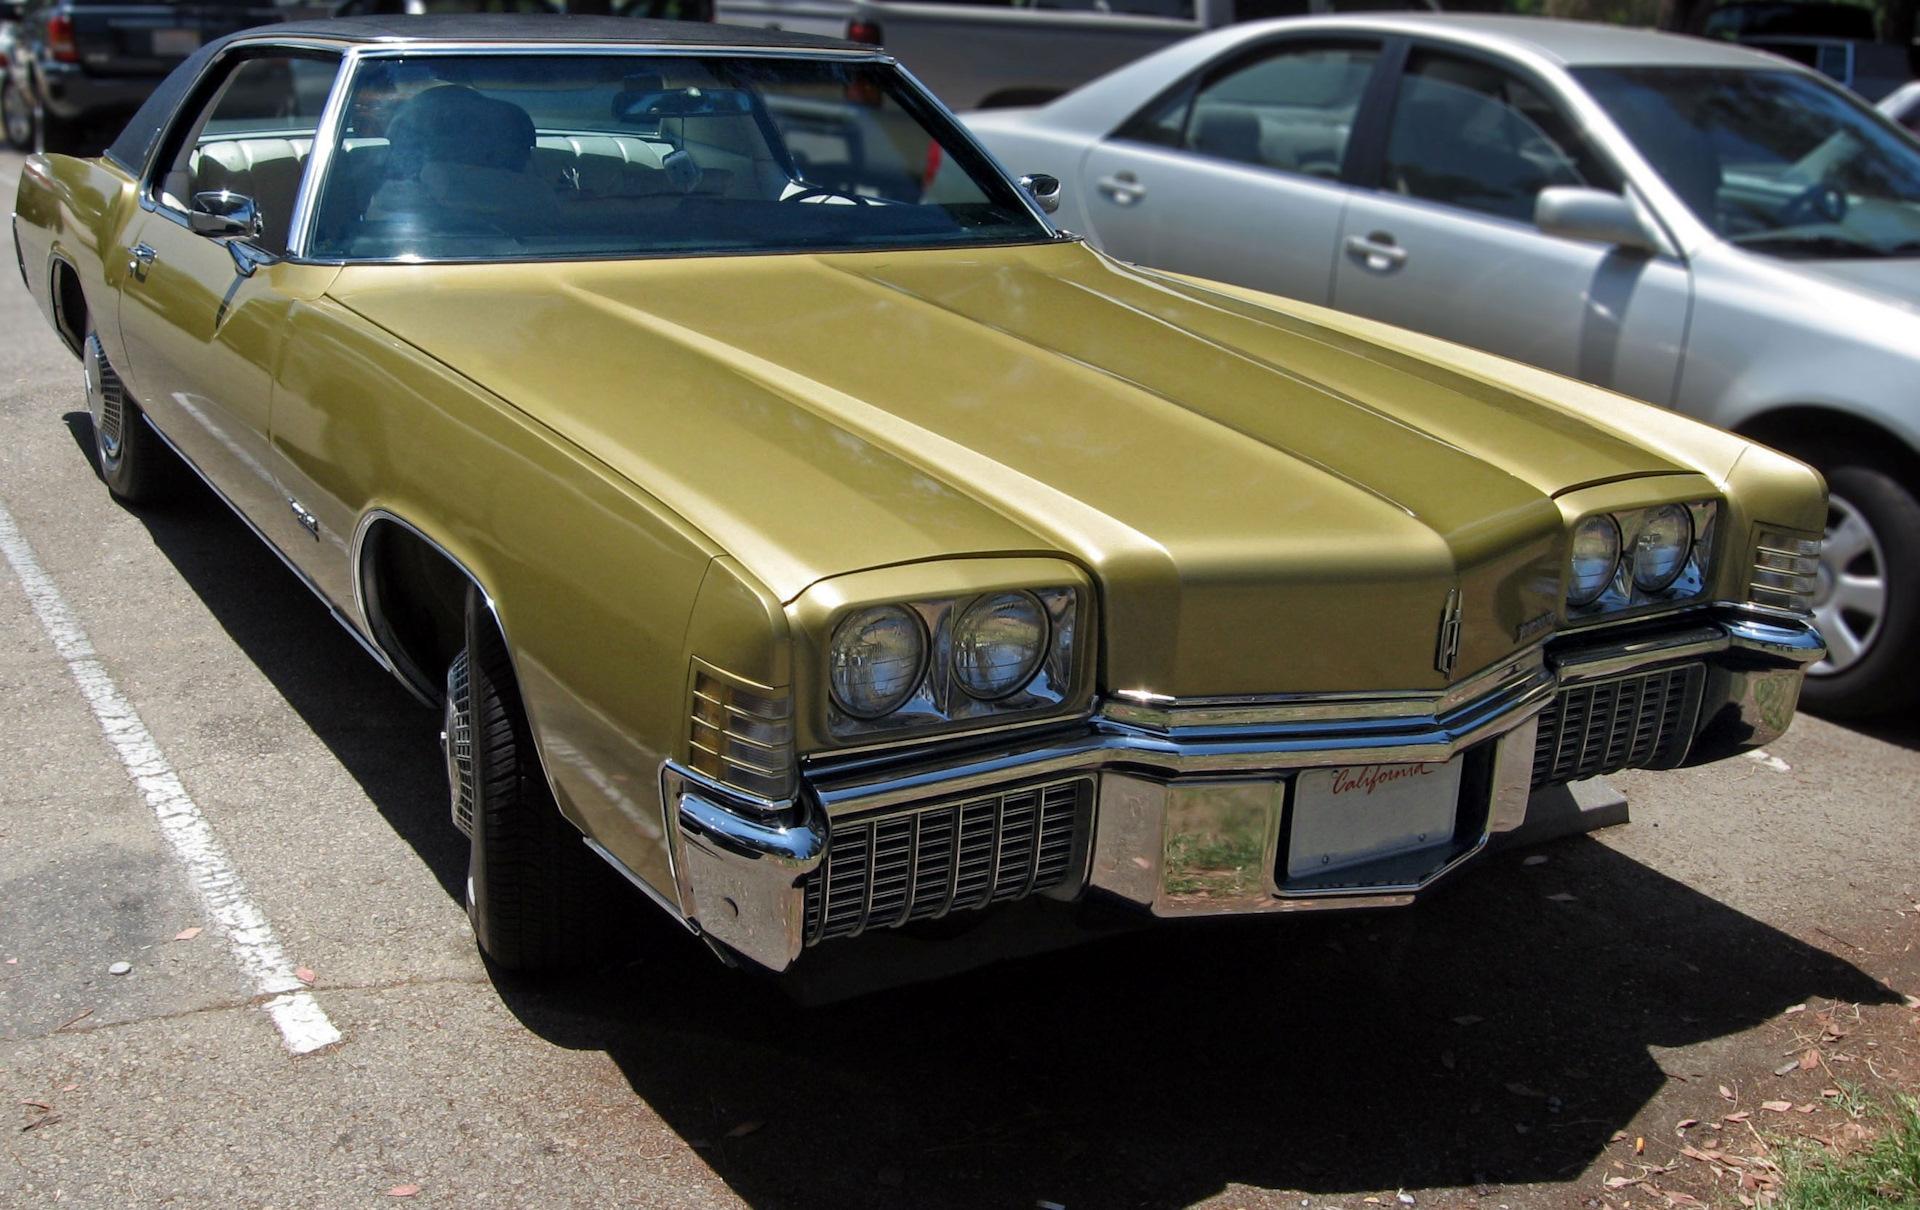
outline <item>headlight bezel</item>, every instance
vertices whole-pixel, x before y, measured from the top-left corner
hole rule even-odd
[[[1665,500],[1634,507],[1596,510],[1577,519],[1569,529],[1567,556],[1562,565],[1562,602],[1570,625],[1629,615],[1704,599],[1711,587],[1716,524],[1722,505],[1718,499]],[[1684,511],[1689,525],[1688,547],[1678,566],[1662,587],[1647,589],[1636,580],[1636,555],[1642,533],[1653,518],[1672,507]],[[1610,518],[1620,537],[1613,572],[1602,590],[1586,601],[1577,601],[1572,591],[1572,534],[1596,517]]]

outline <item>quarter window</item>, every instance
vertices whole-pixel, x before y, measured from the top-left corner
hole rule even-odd
[[[1147,112],[1120,133],[1120,137],[1184,150],[1203,156],[1332,179],[1339,176],[1355,114],[1379,51],[1375,46],[1316,45],[1291,47],[1230,65]]]
[[[1618,175],[1592,152],[1561,113],[1536,88],[1510,74],[1475,60],[1416,52],[1397,93],[1385,157],[1384,187],[1405,195],[1528,222],[1532,220],[1536,195],[1546,186],[1584,185],[1619,191]]]
[[[225,191],[251,198],[264,223],[257,244],[273,254],[287,253],[293,207],[312,149],[321,114],[340,66],[334,57],[272,56],[246,59],[235,66],[171,152],[157,186],[160,203],[181,212],[191,210],[195,194]]]

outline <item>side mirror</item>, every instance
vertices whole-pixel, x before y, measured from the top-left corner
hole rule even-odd
[[[195,193],[188,216],[190,228],[196,233],[218,240],[256,238],[263,229],[263,221],[251,197],[223,190]]]
[[[1061,182],[1054,176],[1042,174],[1023,175],[1018,182],[1021,188],[1030,195],[1035,202],[1045,213],[1052,214],[1058,211],[1061,198]]]
[[[1662,242],[1647,229],[1634,205],[1622,195],[1588,187],[1555,186],[1542,189],[1536,199],[1535,224],[1545,234],[1587,240],[1656,253],[1662,250]]]

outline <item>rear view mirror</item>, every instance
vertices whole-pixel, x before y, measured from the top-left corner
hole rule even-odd
[[[1542,189],[1536,199],[1535,224],[1545,234],[1593,241],[1655,253],[1661,250],[1661,240],[1648,230],[1638,211],[1627,198],[1619,194],[1586,187],[1556,186]]]
[[[195,193],[188,216],[190,227],[194,232],[218,240],[256,238],[263,230],[263,221],[251,197],[223,190]]]
[[[622,122],[641,123],[668,118],[744,115],[753,112],[752,94],[740,89],[690,87],[682,89],[636,92],[624,91],[616,95],[613,104],[613,115]]]

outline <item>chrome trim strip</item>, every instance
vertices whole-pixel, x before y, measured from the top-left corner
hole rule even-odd
[[[1552,658],[1563,685],[1607,678],[1662,662],[1696,659],[1727,650],[1730,644],[1729,635],[1721,625],[1707,624],[1679,633],[1615,641]]]
[[[313,136],[313,142],[290,220],[286,255],[289,259],[303,257],[316,219],[320,188],[324,182],[345,123],[346,101],[358,61],[358,55],[350,51],[341,59],[332,88]]]

